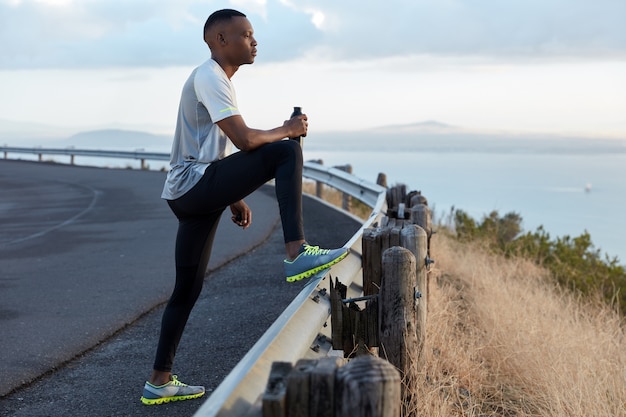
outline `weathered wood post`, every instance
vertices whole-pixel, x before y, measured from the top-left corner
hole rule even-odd
[[[390,210],[397,210],[400,203],[405,203],[406,191],[406,185],[402,184],[399,184],[395,186],[387,189],[387,194],[386,198],[388,206]]]
[[[387,179],[386,174],[382,173],[379,173],[377,177],[376,184],[381,186],[385,188],[387,188]]]
[[[416,262],[416,278],[415,301],[417,305],[417,310],[416,331],[419,350],[415,352],[418,360],[418,370],[423,366],[423,349],[426,342],[426,330],[428,290],[427,269],[426,260],[428,256],[427,241],[427,234],[420,226],[414,225],[406,225],[401,232],[401,246],[409,250],[414,255]]]
[[[310,375],[312,370],[316,365],[315,360],[305,359],[300,359],[288,375],[287,381],[286,402],[287,411],[285,416],[297,416],[306,417],[310,408]]]
[[[432,224],[431,213],[429,208],[426,203],[420,202],[418,203],[415,197],[414,197],[411,205],[410,214],[411,223],[416,224],[422,228],[426,232],[427,236],[427,241],[428,255],[430,255],[430,240],[433,233]]]
[[[262,410],[262,415],[268,417],[287,417],[286,410],[286,401],[287,379],[289,373],[293,367],[290,362],[273,362],[265,391],[263,395]]]
[[[362,257],[363,269],[363,291],[364,295],[370,295],[378,293],[380,286],[382,271],[382,254],[389,246],[389,228],[368,228],[364,230],[362,238],[362,249],[363,253]]]
[[[383,276],[381,281],[379,318],[380,356],[384,357],[399,370],[403,381],[402,388],[402,398],[403,416],[409,416],[413,395],[418,378],[417,358],[420,348],[417,331],[416,281],[416,258],[410,250],[400,247],[391,247],[383,253]]]
[[[344,357],[348,358],[371,353],[371,348],[379,346],[378,329],[378,299],[377,295],[361,297],[357,299],[346,300],[347,287],[336,279],[334,283],[331,278],[330,286],[332,344],[334,349],[343,350]],[[366,301],[365,309],[361,309],[355,301]]]
[[[351,360],[348,364],[337,371],[337,382],[338,391],[335,403],[335,417],[400,417],[401,381],[398,371],[388,362],[370,355],[364,355]]]
[[[309,415],[312,417],[334,417],[336,382],[336,374],[343,364],[343,359],[336,357],[326,357],[318,360],[317,365],[311,372],[310,385],[310,400]]]
[[[351,360],[344,366],[345,360],[335,357],[326,357],[314,360],[301,358],[294,367],[289,362],[274,362],[262,400],[262,417],[399,417],[401,406],[401,380],[399,371],[389,362],[372,355],[363,355]]]

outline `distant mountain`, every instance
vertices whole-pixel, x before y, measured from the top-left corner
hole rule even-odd
[[[612,139],[584,136],[529,133],[515,133],[503,131],[468,129],[435,121],[427,121],[411,124],[386,126],[355,132],[326,132],[308,135],[304,145],[310,150],[326,151],[333,150],[403,152],[483,152],[506,153],[567,153],[574,154],[626,153],[626,137],[621,139]]]
[[[565,153],[589,154],[612,153],[626,153],[626,137],[619,139],[612,139],[584,136],[548,134],[515,133],[504,131],[468,129],[431,120],[403,125],[390,125],[359,131],[323,132],[309,132],[309,136],[305,139],[305,150],[322,151],[427,152]],[[98,129],[80,132],[29,123],[13,122],[0,119],[0,145],[19,146],[70,147],[92,149],[141,150],[156,152],[170,152],[173,134],[156,134],[130,128],[109,129]]]
[[[432,120],[425,121],[409,124],[384,126],[371,129],[369,131],[377,132],[382,131],[387,132],[408,132],[445,131],[454,130],[459,128],[454,126],[440,122]]]
[[[77,148],[98,149],[133,150],[140,149],[154,151],[169,151],[171,146],[172,140],[171,135],[162,135],[145,132],[128,130],[114,129],[107,129],[82,132],[73,135],[63,141],[63,146],[73,146]]]
[[[38,123],[14,121],[0,119],[0,144],[11,146],[21,146],[66,147],[71,146],[89,148],[132,150],[140,148],[155,151],[170,151],[172,134],[156,134],[143,131],[139,128],[127,127],[109,127],[101,129],[95,128],[84,132],[79,128],[71,128],[54,126]],[[162,128],[157,131],[168,131]]]

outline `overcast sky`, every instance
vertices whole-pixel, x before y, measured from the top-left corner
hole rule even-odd
[[[626,135],[626,0],[321,0],[235,0],[231,1],[165,0],[0,0],[0,119],[70,126],[130,125],[172,129],[181,86],[191,69],[210,57],[201,33],[208,13],[228,6],[245,12],[253,24],[260,47],[255,66],[242,68],[233,79],[246,121],[272,127],[289,114],[291,105],[302,105],[321,130],[362,128],[435,119],[442,122],[476,128],[591,132]]]

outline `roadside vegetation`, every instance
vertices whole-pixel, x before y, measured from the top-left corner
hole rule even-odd
[[[431,241],[431,255],[436,262],[429,273],[427,333],[415,403],[409,406],[409,414],[429,417],[546,416],[551,417],[574,416],[626,417],[626,272],[618,259],[602,256],[587,233],[575,238],[566,236],[553,239],[540,227],[534,232],[522,232],[520,215],[512,213],[501,216],[495,211],[478,222],[459,209],[438,225],[438,232]],[[322,198],[341,207],[341,193],[326,189]],[[305,184],[305,192],[315,195],[315,186]],[[367,218],[370,212],[365,208],[360,217]]]
[[[526,258],[499,253],[474,241],[460,240],[450,233],[440,233],[434,238],[431,250],[436,263],[430,275],[428,312],[424,367],[421,371],[423,383],[418,387],[416,410],[418,416],[587,416],[626,417],[626,337],[623,317],[615,307],[595,297],[566,289],[554,280],[551,271]]]
[[[626,269],[617,257],[610,257],[594,247],[590,235],[586,232],[577,237],[564,236],[553,239],[541,226],[534,232],[522,232],[520,215],[516,213],[509,213],[503,216],[494,211],[478,222],[461,210],[452,211],[448,227],[455,232],[458,240],[465,242],[473,242],[482,246],[489,252],[511,258],[524,258],[549,271],[552,280],[581,297],[602,299],[609,305],[619,309],[626,316]]]

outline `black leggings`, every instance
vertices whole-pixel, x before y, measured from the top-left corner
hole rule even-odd
[[[181,197],[167,202],[179,221],[175,252],[176,274],[176,285],[162,317],[161,331],[154,366],[156,371],[171,372],[176,350],[191,311],[201,292],[215,234],[221,216],[226,207],[242,199],[275,177],[275,187],[283,229],[285,243],[304,239],[301,196],[302,192],[302,170],[303,162],[301,146],[295,141],[284,140],[265,145],[251,152],[239,152],[211,164],[200,181],[191,190]]]

